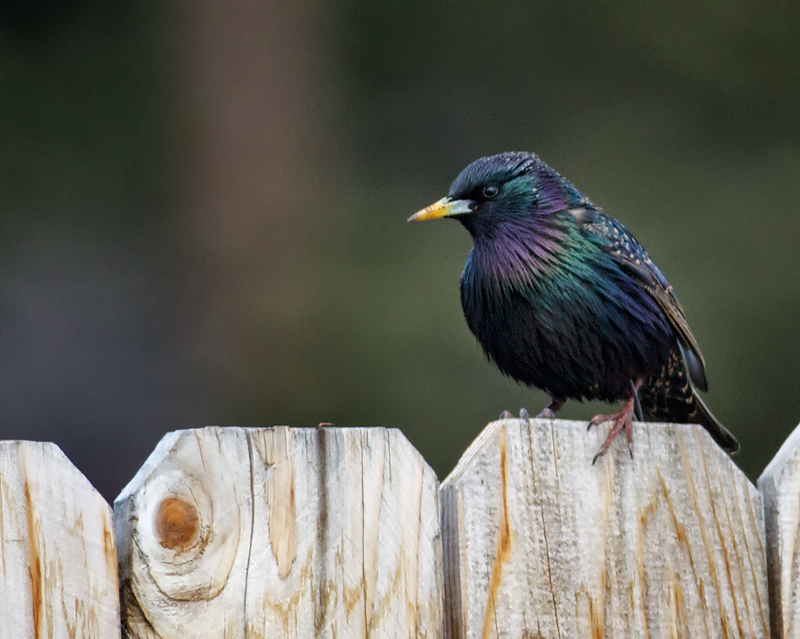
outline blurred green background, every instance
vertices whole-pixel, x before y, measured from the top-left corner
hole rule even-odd
[[[632,230],[676,288],[707,361],[711,387],[706,403],[743,444],[736,461],[754,480],[800,418],[800,294],[797,203],[800,192],[800,5],[741,1],[700,3],[486,2],[340,0],[336,2],[5,0],[0,5],[0,438],[55,440],[110,500],[129,480],[166,430],[212,424],[313,426],[320,422],[401,428],[443,478],[484,425],[505,409],[539,411],[547,398],[503,377],[485,361],[461,315],[457,282],[471,241],[458,223],[405,224],[406,216],[445,194],[459,169],[478,156],[509,150],[533,150]],[[571,403],[562,416],[588,419],[601,405]]]

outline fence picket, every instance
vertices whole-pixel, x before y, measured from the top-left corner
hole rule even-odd
[[[447,638],[542,637],[769,637],[769,618],[761,495],[700,427],[636,423],[634,458],[630,457],[623,438],[593,466],[590,460],[606,435],[608,425],[587,435],[586,423],[543,420],[524,421],[511,419],[489,424],[442,485],[446,597],[449,603],[445,618]]]
[[[112,639],[120,636],[117,566],[111,509],[102,497],[54,444],[23,441],[1,441],[0,446],[0,639],[57,639],[78,637],[86,639]]]
[[[164,438],[140,472],[114,503],[119,539],[125,626],[132,637],[271,637],[441,637],[441,541],[439,532],[438,483],[430,468],[399,431],[380,429],[294,429],[280,427],[263,429],[211,428],[173,433]]]
[[[800,551],[798,547],[800,532],[800,427],[797,427],[758,479],[758,487],[764,498],[767,550],[770,579],[770,602],[772,630],[774,639],[796,638],[800,636],[800,607],[797,602],[800,591]]]

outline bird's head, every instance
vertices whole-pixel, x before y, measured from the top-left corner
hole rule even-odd
[[[411,216],[408,221],[419,221],[449,217],[457,219],[469,230],[473,237],[482,235],[500,226],[511,225],[569,207],[585,205],[587,200],[558,174],[534,154],[522,152],[510,152],[481,158],[473,162],[462,171],[452,184],[449,195]]]

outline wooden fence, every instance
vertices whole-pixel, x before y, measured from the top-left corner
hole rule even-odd
[[[754,487],[700,427],[636,423],[634,459],[622,443],[592,466],[591,458],[606,435],[608,424],[587,434],[582,422],[507,419],[489,424],[441,485],[428,465],[399,431],[386,429],[207,428],[167,434],[114,504],[113,511],[54,444],[0,441],[0,638],[245,638],[312,637],[439,638],[800,637],[800,426],[789,438]]]

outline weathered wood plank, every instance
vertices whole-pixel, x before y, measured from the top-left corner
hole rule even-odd
[[[123,596],[123,618],[131,637],[237,637],[440,637],[442,624],[442,574],[437,481],[433,472],[399,431],[382,429],[294,429],[280,427],[263,429],[213,428],[170,433],[115,502]]]
[[[0,638],[31,639],[89,638],[108,639],[120,636],[116,553],[110,506],[54,444],[4,440],[0,444]]]
[[[634,460],[629,457],[623,437],[594,467],[590,461],[607,433],[608,424],[587,435],[585,423],[542,420],[506,420],[490,424],[441,486],[446,601],[445,634],[449,638],[506,637],[768,637],[769,621],[762,496],[700,427],[636,423]]]
[[[800,634],[800,560],[800,425],[793,432],[758,479],[758,487],[764,499],[772,631],[774,639],[797,639]]]

